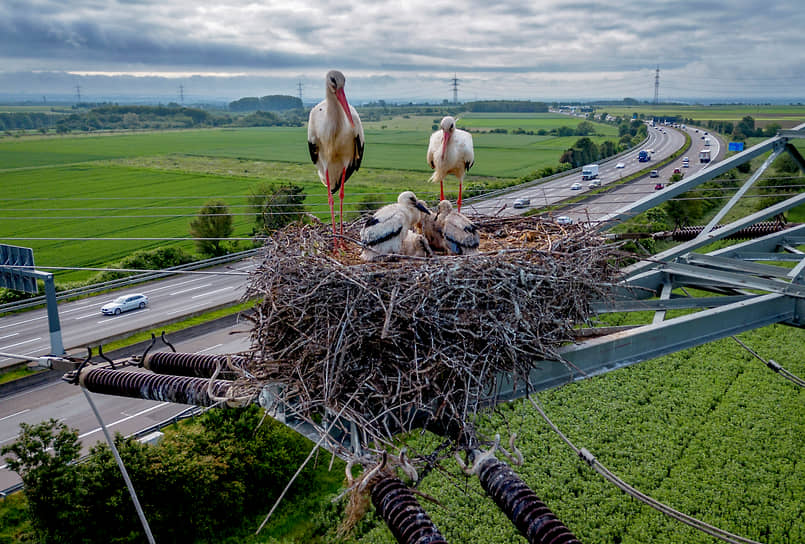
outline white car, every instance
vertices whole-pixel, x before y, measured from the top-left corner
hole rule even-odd
[[[131,294],[120,296],[101,307],[101,312],[105,315],[118,315],[124,312],[135,309],[142,309],[146,307],[148,303],[148,297],[143,294]]]
[[[530,206],[530,199],[524,198],[519,198],[514,201],[513,206],[515,208],[519,208],[517,209],[524,208]]]
[[[602,183],[600,179],[594,179],[589,182],[588,187],[593,188],[599,187],[603,184]]]
[[[616,164],[615,168],[620,169],[625,168],[625,164],[621,162],[620,162]]]
[[[556,223],[559,224],[564,225],[568,225],[573,224],[573,219],[568,216],[563,215],[561,216],[556,217]]]
[[[581,190],[582,188],[582,187],[581,183],[577,182],[570,187],[572,191],[573,190]]]

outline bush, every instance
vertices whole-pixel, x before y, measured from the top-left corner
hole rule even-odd
[[[193,423],[168,432],[158,446],[149,446],[117,435],[115,441],[156,540],[160,542],[191,542],[198,539],[217,540],[232,527],[240,525],[243,518],[263,511],[275,500],[308,452],[311,444],[304,438],[271,419],[262,420],[262,409],[253,406],[242,410],[211,410]],[[39,542],[142,542],[142,528],[110,449],[104,443],[94,447],[86,463],[76,463],[80,450],[76,431],[52,420],[38,425],[23,425],[20,439],[0,451],[14,456],[7,459],[10,468],[20,474],[26,487],[28,515]],[[305,492],[311,469],[307,467],[293,487],[292,493]]]

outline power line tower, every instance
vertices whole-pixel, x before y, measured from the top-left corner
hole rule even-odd
[[[454,73],[454,77],[452,79],[453,101],[453,104],[457,104],[457,100],[458,88],[459,80]]]
[[[77,103],[81,103],[81,98],[80,85],[76,85],[75,90],[76,88],[77,102]]]
[[[180,84],[179,89],[180,104],[183,105],[184,103],[184,88],[183,84]]]
[[[301,81],[298,81],[297,87],[298,89],[298,96],[301,103],[303,101],[303,97],[302,92],[303,86]]]
[[[659,86],[660,72],[658,64],[656,70],[655,74],[654,93],[654,103],[656,106],[659,102]]]

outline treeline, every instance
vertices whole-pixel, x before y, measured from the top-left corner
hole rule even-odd
[[[178,105],[156,106],[138,106],[102,105],[83,112],[78,112],[67,115],[60,115],[40,113],[0,113],[0,130],[8,132],[12,130],[38,130],[44,132],[53,128],[60,134],[78,131],[155,129],[197,128],[232,126],[301,126],[307,120],[306,113],[300,109],[290,110],[284,114],[266,111],[257,111],[245,116],[211,112],[198,108],[183,107]]]
[[[259,408],[253,406],[246,409],[219,409],[209,411],[178,431],[166,432],[159,445],[146,445],[118,434],[115,441],[157,542],[221,542],[250,517],[266,511],[282,490],[309,450],[311,445],[305,438],[270,418],[264,420]],[[35,425],[21,424],[22,430],[16,441],[0,448],[10,469],[20,474],[25,487],[28,517],[34,534],[29,536],[31,542],[104,542],[131,543],[143,541],[142,529],[111,451],[106,444],[95,445],[84,462],[79,462],[81,447],[77,432],[52,419]],[[291,490],[292,494],[305,494],[314,485],[311,468],[306,468]]]
[[[236,112],[263,111],[265,112],[284,111],[303,108],[303,104],[301,99],[297,97],[286,95],[269,95],[261,97],[244,97],[229,103],[229,111]]]
[[[468,111],[475,112],[496,112],[539,113],[548,112],[548,104],[542,102],[520,101],[496,100],[494,101],[478,101],[468,102],[464,104],[464,108]]]
[[[62,115],[32,112],[5,112],[0,114],[0,130],[4,131],[17,130],[37,130],[41,128],[47,128],[55,124],[57,119],[62,119]]]

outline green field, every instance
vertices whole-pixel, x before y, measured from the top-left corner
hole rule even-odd
[[[131,240],[88,240],[94,238],[187,238],[189,222],[207,200],[220,196],[236,216],[234,237],[249,236],[253,223],[245,199],[260,182],[302,185],[309,209],[324,219],[328,219],[327,196],[308,155],[305,127],[273,127],[267,128],[211,129],[138,133],[0,138],[0,242],[34,248],[38,266],[103,267],[137,250],[175,244],[193,252],[192,241]],[[439,186],[426,182],[431,173],[425,158],[433,117],[404,116],[366,124],[366,153],[361,170],[348,181],[344,211],[365,209],[365,202],[388,203],[403,189],[410,189],[428,200],[436,198]],[[573,145],[579,137],[476,133],[474,139],[476,162],[464,184],[505,185],[544,166],[555,166],[562,152]],[[466,123],[477,122],[488,128],[524,129],[574,127],[579,119],[549,114],[496,117],[486,115],[468,116]],[[59,281],[85,279],[88,272],[59,273]],[[596,123],[598,132],[616,136],[616,128]],[[458,185],[451,177],[445,184],[446,191],[454,193]],[[55,238],[88,238],[84,240],[59,240]],[[608,138],[597,136],[592,139],[599,143]]]
[[[626,106],[598,106],[597,113],[605,112],[615,116],[630,116],[634,113],[642,114],[648,117],[680,117],[693,119],[699,122],[705,122],[709,120],[719,121],[717,120],[736,122],[749,115],[754,118],[757,126],[762,127],[770,123],[777,123],[784,128],[790,128],[805,122],[805,106],[752,105],[698,106],[686,106],[662,105],[655,105]]]

